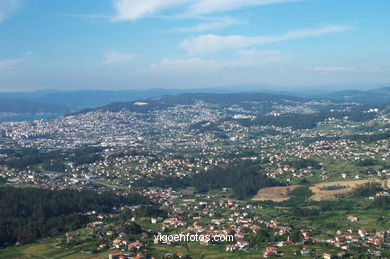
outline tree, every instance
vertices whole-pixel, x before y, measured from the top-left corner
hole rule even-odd
[[[142,230],[141,226],[134,222],[130,222],[125,225],[125,232],[130,235],[133,234],[139,234],[143,231]]]
[[[291,236],[291,240],[294,242],[302,242],[304,239],[304,237],[302,233],[300,232],[302,231],[297,230],[293,232]]]

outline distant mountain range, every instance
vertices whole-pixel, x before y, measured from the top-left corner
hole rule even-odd
[[[342,101],[353,102],[357,102],[367,104],[375,104],[390,103],[390,87],[388,88],[383,88],[366,91],[349,90],[334,92],[327,94],[318,95],[311,97],[303,97],[303,95],[299,96],[299,93],[295,95],[264,93],[255,92],[241,93],[187,93],[175,95],[169,95],[160,97],[139,99],[138,101],[122,102],[116,102],[96,108],[84,110],[82,112],[90,111],[97,109],[110,111],[114,112],[122,110],[126,110],[140,112],[146,112],[150,110],[163,109],[175,105],[191,105],[198,101],[203,101],[209,103],[221,105],[228,104],[238,104],[244,102],[250,103],[251,101],[263,102],[263,105],[268,102],[277,102],[281,104],[287,103],[293,101],[305,101],[319,99],[327,99],[338,102]]]
[[[273,99],[278,97],[283,98],[316,98],[329,99],[335,101],[359,102],[369,104],[390,102],[390,87],[384,87],[376,89],[366,90],[354,90],[330,91],[333,89],[341,89],[336,86],[330,86],[306,88],[294,88],[294,92],[288,89],[276,91],[277,87],[267,86],[244,85],[246,86],[234,86],[217,88],[197,89],[158,89],[160,88],[141,90],[109,90],[105,91],[95,90],[65,91],[51,90],[47,90],[31,92],[6,92],[0,93],[0,112],[29,113],[55,113],[62,114],[101,107],[108,110],[127,109],[131,107],[137,110],[142,110],[147,108],[142,106],[132,107],[133,102],[139,100],[147,100],[155,105],[165,106],[174,103],[178,104],[183,103],[194,102],[195,99],[207,102],[211,99],[217,101],[214,94],[223,94],[236,93],[227,98],[233,102],[238,101],[243,98],[247,101],[254,99],[267,101],[267,97]],[[152,99],[164,96],[164,99]],[[242,94],[244,92],[250,94]]]
[[[67,106],[44,103],[32,102],[23,100],[13,99],[0,99],[0,112],[17,113],[29,113],[31,114],[46,113],[65,114],[69,112],[70,110]]]
[[[228,88],[218,88],[196,89],[160,89],[160,88],[141,90],[106,90],[108,91],[94,90],[66,91],[48,90],[29,92],[6,92],[0,93],[0,100],[8,100],[8,104],[15,102],[14,106],[18,106],[22,100],[27,102],[34,103],[41,105],[47,104],[47,108],[54,104],[52,112],[56,113],[59,109],[59,106],[63,108],[59,110],[65,110],[74,112],[89,108],[95,108],[117,102],[128,102],[155,97],[159,97],[169,95],[176,95],[186,93],[230,93],[243,92],[242,87],[230,87]],[[30,109],[28,105],[21,105],[18,111],[25,113],[31,113],[36,109]],[[10,110],[0,108],[0,112],[5,112]],[[13,113],[17,111],[12,108]],[[268,92],[273,92],[270,89]]]
[[[353,90],[349,90],[333,92],[322,96],[324,98],[328,98],[334,100],[353,102],[370,103],[383,103],[390,102],[390,87],[384,87],[382,88],[365,91]]]
[[[50,90],[31,92],[8,92],[0,93],[0,98],[5,99],[17,99],[32,102],[36,102],[66,106],[74,111],[89,108],[99,107],[114,102],[136,100],[142,98],[146,98],[168,94],[175,94],[181,92],[178,90],[152,89],[146,90],[131,90],[109,91],[91,90],[69,91],[60,91]]]

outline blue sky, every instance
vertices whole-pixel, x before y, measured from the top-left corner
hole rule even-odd
[[[245,85],[250,84],[284,86],[304,86],[334,84],[384,84],[390,82],[390,1],[385,0],[162,0],[0,0],[0,91],[16,91],[46,89],[58,89],[73,90],[77,89],[184,88],[215,87],[229,85]]]

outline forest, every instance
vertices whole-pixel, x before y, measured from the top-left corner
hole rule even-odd
[[[82,147],[72,150],[66,152],[62,151],[53,151],[47,152],[33,148],[25,148],[17,150],[10,150],[6,149],[0,150],[0,154],[6,155],[6,158],[0,159],[0,163],[7,166],[11,168],[20,169],[27,169],[33,166],[42,165],[42,169],[49,171],[58,172],[64,172],[66,168],[64,161],[67,161],[72,163],[76,166],[88,163],[91,163],[102,160],[104,158],[98,153],[104,150],[100,147],[93,147],[88,146]]]
[[[288,163],[290,167],[292,167],[298,170],[306,168],[311,167],[315,169],[320,169],[321,167],[319,163],[319,162],[316,161],[311,159],[302,159],[300,160],[295,160]]]
[[[26,188],[0,187],[0,247],[12,245],[17,242],[22,243],[32,242],[40,238],[48,235],[53,236],[61,234],[67,231],[78,229],[88,222],[89,218],[82,213],[93,210],[99,212],[113,212],[113,207],[117,207],[125,204],[129,205],[150,204],[150,201],[146,198],[137,194],[129,194],[126,196],[119,196],[112,192],[108,192],[98,193],[94,191],[89,191],[63,190],[57,191],[34,188]]]
[[[270,178],[263,174],[259,162],[243,161],[236,165],[224,166],[226,167],[219,166],[206,171],[206,170],[194,175],[182,178],[171,176],[156,176],[150,179],[140,179],[134,183],[134,187],[156,187],[165,188],[169,187],[176,188],[185,188],[190,186],[195,187],[198,192],[206,192],[213,189],[231,188],[234,193],[234,197],[240,199],[244,199],[249,197],[255,195],[260,188],[274,186],[283,185],[271,177]]]
[[[191,180],[191,185],[201,192],[208,191],[212,189],[225,188],[232,188],[234,192],[234,196],[239,199],[244,199],[250,196],[255,195],[260,188],[281,185],[275,179],[269,178],[264,174],[263,174],[259,165],[253,162],[245,161],[237,165],[226,167],[215,167],[210,170],[202,172],[193,176]]]

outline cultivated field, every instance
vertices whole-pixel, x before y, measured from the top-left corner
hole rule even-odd
[[[362,185],[369,182],[378,182],[378,180],[356,180],[352,181],[339,181],[320,183],[309,187],[312,192],[315,194],[309,198],[314,201],[329,200],[334,200],[338,198],[336,197],[341,197],[349,194],[355,188],[360,185]],[[333,186],[343,186],[344,188],[336,190],[333,190],[325,189]]]
[[[252,200],[255,201],[263,201],[270,200],[276,202],[281,202],[289,199],[288,193],[297,188],[303,186],[301,185],[292,185],[290,186],[268,187],[260,189],[257,194]]]
[[[326,200],[334,200],[340,197],[350,194],[353,189],[360,185],[370,182],[380,182],[384,188],[388,189],[390,186],[390,179],[380,181],[376,179],[369,180],[363,180],[341,181],[326,182],[317,184],[308,188],[315,194],[310,197],[310,199],[315,201]],[[252,200],[255,201],[263,201],[270,200],[276,202],[281,202],[289,199],[289,192],[303,185],[292,185],[290,186],[268,187],[260,189],[257,194]]]

